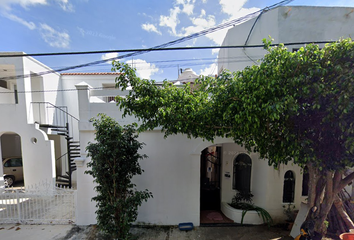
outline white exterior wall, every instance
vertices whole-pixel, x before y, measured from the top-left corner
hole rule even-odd
[[[153,198],[139,208],[137,223],[144,224],[175,225],[181,222],[193,222],[197,227],[200,222],[200,159],[201,151],[209,146],[217,144],[222,147],[221,192],[221,202],[230,202],[236,192],[232,188],[233,161],[238,154],[245,152],[245,149],[233,143],[231,139],[218,139],[213,143],[204,141],[200,139],[188,139],[185,135],[177,134],[164,139],[164,134],[158,128],[157,130],[141,133],[138,140],[146,143],[141,152],[150,157],[140,162],[145,171],[141,176],[137,176],[133,180],[137,185],[138,189],[147,189],[153,193]],[[87,84],[82,83],[77,85],[79,92],[80,126],[80,142],[82,146],[82,158],[77,161],[78,166],[77,198],[78,202],[77,209],[77,224],[84,225],[96,223],[95,214],[95,203],[90,200],[95,194],[93,180],[91,176],[84,174],[87,169],[86,164],[90,159],[86,157],[87,153],[83,152],[89,142],[94,142],[94,128],[88,120],[92,117],[96,117],[98,113],[103,113],[114,118],[122,125],[132,123],[135,118],[129,117],[123,119],[118,107],[113,103],[89,103],[91,93],[100,94],[95,90],[90,91]],[[292,166],[283,166],[277,171],[267,165],[267,161],[259,159],[258,153],[251,153],[252,163],[252,184],[251,189],[254,195],[254,203],[270,211],[275,219],[283,218],[282,197],[284,174],[286,169],[292,169],[296,175],[300,176],[300,168]],[[301,194],[301,179],[296,179],[296,194]],[[231,174],[230,178],[225,177],[226,172]],[[299,198],[294,204],[299,205]],[[120,91],[116,91],[117,96]]]
[[[65,91],[61,94],[63,94],[63,105],[68,107],[68,112],[74,116],[74,117],[79,118],[78,99],[78,94],[75,85],[83,81],[90,85],[93,88],[100,88],[104,86],[102,85],[110,84],[114,86],[115,82],[115,75],[92,75],[86,74],[84,75],[62,75],[61,77],[63,89],[71,90],[69,91]],[[74,132],[73,133],[75,139],[79,137],[78,125],[75,123],[73,127]]]
[[[24,181],[26,186],[30,185],[34,185],[44,181],[48,183],[54,183],[55,179],[55,168],[54,145],[52,141],[48,140],[47,135],[36,126],[31,118],[31,108],[32,94],[27,91],[31,91],[31,77],[17,77],[16,80],[7,80],[12,84],[16,84],[19,92],[17,105],[14,100],[7,101],[8,96],[0,95],[0,109],[1,113],[0,118],[0,135],[7,133],[17,133],[21,138],[21,149],[23,161],[24,175]],[[0,58],[0,65],[5,66],[12,71],[9,75],[22,75],[43,72],[51,69],[30,57],[26,58],[17,57],[15,58]],[[52,74],[44,75],[41,79],[39,86],[43,86],[43,89],[36,89],[39,90],[57,88],[59,83],[60,77],[56,72]],[[57,104],[60,98],[57,93],[51,94],[43,93],[43,100],[52,102],[53,104]],[[3,170],[1,163],[0,170],[0,186],[3,186]],[[37,140],[35,144],[33,138]],[[15,96],[11,94],[13,98]]]
[[[347,38],[354,35],[353,20],[354,22],[354,13],[352,13],[352,8],[338,7],[316,7],[286,6],[272,10],[261,15],[254,28],[246,45],[257,45],[262,44],[262,39],[267,38],[270,36],[274,39],[273,43],[283,43],[315,41],[335,41],[341,38]],[[283,191],[284,175],[287,170],[293,170],[295,177],[295,205],[298,209],[302,200],[307,197],[301,197],[302,191],[302,175],[300,168],[291,164],[285,165],[281,165],[278,170],[268,167],[267,162],[262,160],[258,160],[257,154],[252,153],[250,156],[252,160],[252,172],[251,189],[254,196],[254,202],[269,211],[273,217],[282,217],[283,209],[282,197]],[[221,49],[219,52],[218,66],[219,72],[224,69],[235,71],[241,70],[248,66],[255,64],[251,59],[256,60],[261,59],[266,52],[263,48],[246,48],[244,49]],[[224,46],[233,45],[244,45],[248,35],[256,19],[252,19],[229,30],[222,45]],[[243,151],[241,147],[234,148],[233,144],[223,144],[223,173],[228,172],[232,173],[232,162],[238,153]],[[229,179],[222,177],[222,201],[229,202],[236,191],[225,191],[225,189],[232,189],[232,177]],[[299,48],[301,45],[288,46],[290,52],[294,48]]]
[[[314,41],[335,41],[341,38],[347,38],[353,36],[354,32],[353,24],[354,18],[354,13],[351,12],[353,8],[339,7],[320,7],[298,6],[285,6],[263,13],[257,22],[246,45],[257,45],[262,44],[262,39],[270,37],[274,39],[273,43],[286,43]],[[241,70],[248,66],[256,64],[248,58],[246,54],[254,60],[261,59],[266,52],[263,48],[246,48],[245,50],[241,49],[221,49],[218,56],[219,60],[218,69],[227,69],[231,71]],[[222,45],[224,46],[231,45],[244,45],[255,19],[253,19],[230,29],[227,34]],[[293,45],[288,47],[290,51],[294,48],[298,48],[302,45]],[[226,63],[225,59],[229,60]]]
[[[282,164],[277,171],[272,167],[268,166],[268,163],[266,159],[260,159],[259,154],[258,153],[248,152],[242,147],[234,143],[224,143],[222,146],[222,159],[221,194],[221,202],[230,203],[237,191],[233,189],[233,164],[236,157],[242,153],[249,155],[252,161],[251,182],[251,191],[254,196],[253,200],[256,205],[266,209],[271,215],[275,221],[277,221],[284,218],[283,210],[283,206],[289,203],[282,203],[283,195],[284,173],[289,170],[294,171],[295,179],[295,191],[294,204],[298,210],[302,199],[301,197],[302,189],[302,179],[301,168],[290,163],[287,165]],[[225,173],[230,173],[231,177],[225,177]]]

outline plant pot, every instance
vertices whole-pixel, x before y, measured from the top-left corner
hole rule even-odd
[[[221,205],[221,210],[225,216],[232,220],[236,223],[241,223],[242,215],[243,210],[232,208],[228,203],[222,202]],[[260,225],[264,223],[262,218],[258,214],[256,211],[248,211],[245,215],[243,220],[243,224]]]
[[[286,221],[287,226],[287,230],[291,231],[293,227],[294,223],[293,221]]]
[[[341,238],[339,239],[346,240],[354,240],[354,233],[344,233],[339,236]]]

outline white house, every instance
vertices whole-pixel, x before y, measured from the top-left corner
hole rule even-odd
[[[0,153],[3,158],[16,155],[23,157],[25,185],[45,180],[63,182],[68,179],[77,189],[76,224],[83,225],[95,223],[95,203],[90,200],[95,195],[93,180],[90,175],[84,174],[89,159],[85,150],[88,143],[94,141],[94,129],[89,119],[102,112],[114,118],[122,125],[135,121],[133,117],[122,118],[122,113],[113,101],[115,95],[123,95],[127,93],[114,88],[114,80],[118,73],[69,73],[59,74],[31,57],[0,57],[0,112],[0,134],[1,146]],[[281,166],[276,170],[268,166],[267,161],[259,158],[258,154],[249,152],[229,139],[216,139],[214,143],[196,139],[190,139],[180,134],[164,138],[163,133],[158,129],[140,134],[139,140],[147,143],[142,151],[150,157],[140,163],[145,171],[143,175],[135,177],[134,181],[140,189],[149,189],[154,197],[140,207],[137,223],[146,224],[173,225],[183,222],[193,222],[197,227],[201,222],[201,215],[208,210],[221,210],[229,216],[228,204],[239,190],[251,190],[255,204],[266,209],[275,220],[284,219],[283,206],[291,202],[298,208],[302,199],[306,198],[306,190],[302,188],[303,176],[300,168],[291,164]],[[263,13],[260,17],[231,28],[225,38],[223,45],[261,44],[262,39],[270,35],[275,39],[273,43],[334,40],[354,35],[354,29],[351,24],[354,17],[352,9],[346,8],[291,7],[282,7]],[[252,49],[222,49],[219,53],[219,69],[238,70],[252,64],[262,57],[265,52],[260,48]],[[192,81],[195,74],[190,70],[184,72],[188,82]],[[0,170],[0,185],[2,181],[2,164]],[[295,45],[291,48],[298,48],[302,45]],[[65,158],[70,151],[71,158]],[[78,139],[79,143],[69,143]],[[241,172],[239,165],[245,166]],[[42,76],[42,72],[51,72]],[[2,53],[8,55],[17,53]],[[81,145],[79,150],[75,145]]]
[[[31,57],[11,57],[11,56],[24,54],[19,52],[1,53],[0,58],[0,143],[0,154],[3,159],[10,157],[23,157],[24,182],[27,187],[43,182],[52,183],[56,182],[63,185],[71,185],[76,183],[76,179],[74,158],[80,156],[78,120],[78,99],[75,84],[84,80],[98,88],[114,86],[115,73],[60,74]],[[0,164],[0,187],[4,184],[2,164]],[[104,101],[99,99],[95,100]]]
[[[242,181],[254,195],[254,203],[259,206],[265,208],[276,220],[284,218],[283,207],[291,201],[298,209],[301,201],[306,198],[306,189],[302,188],[303,176],[299,167],[290,164],[286,166],[282,165],[276,170],[268,166],[266,160],[260,159],[257,154],[248,152],[228,139],[219,139],[212,143],[203,141],[199,139],[189,139],[183,135],[170,136],[166,140],[157,128],[153,131],[142,133],[139,138],[147,144],[143,150],[150,158],[141,163],[146,173],[136,178],[136,182],[141,189],[147,188],[154,194],[154,198],[147,201],[139,210],[138,222],[154,224],[175,224],[188,221],[199,226],[202,211],[217,206],[227,215],[227,205],[240,187],[237,183],[240,179],[236,177],[238,160],[248,165],[248,173]],[[230,29],[225,38],[223,45],[257,45],[262,44],[262,38],[274,37],[274,43],[285,43],[338,40],[339,38],[353,36],[354,32],[352,25],[354,14],[352,8],[300,7],[280,7],[271,11],[265,12],[257,19],[253,19]],[[80,90],[79,95],[80,125],[80,141],[83,145],[94,138],[94,130],[88,120],[98,114],[102,109],[106,109],[105,113],[123,124],[135,121],[131,119],[121,119],[121,113],[117,111],[116,106],[105,103],[92,103],[89,99],[96,96],[105,96],[105,92],[92,91],[89,84],[83,83],[76,86]],[[219,53],[219,70],[228,69],[232,71],[239,70],[256,63],[266,52],[261,48],[250,49],[221,49]],[[79,223],[85,224],[94,223],[94,203],[88,200],[94,195],[89,177],[83,175],[87,159],[83,156],[78,162],[78,179],[86,179],[78,182],[78,196],[82,195],[78,211]],[[290,50],[295,50],[304,44],[291,45]],[[211,152],[214,163],[210,163],[206,158]]]

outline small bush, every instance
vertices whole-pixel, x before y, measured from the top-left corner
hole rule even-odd
[[[113,119],[100,113],[100,118],[91,120],[96,130],[95,143],[89,143],[87,147],[88,155],[92,160],[86,165],[90,168],[85,173],[91,175],[97,185],[95,188],[97,195],[91,199],[96,202],[97,210],[97,226],[100,231],[114,239],[130,239],[131,235],[129,232],[131,223],[135,221],[137,217],[137,209],[142,203],[153,195],[147,190],[141,191],[137,191],[131,180],[134,175],[140,175],[143,171],[140,166],[139,161],[147,157],[138,153],[144,144],[137,141],[135,126],[131,125],[122,127]]]

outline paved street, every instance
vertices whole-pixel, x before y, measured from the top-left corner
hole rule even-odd
[[[147,228],[133,227],[131,232],[140,240],[177,240],[182,239],[190,240],[194,239],[207,240],[214,240],[218,239],[229,240],[233,239],[242,240],[289,240],[294,239],[288,236],[289,232],[278,228],[268,228],[264,226],[238,227],[197,227],[193,230],[188,232],[182,232],[176,227],[151,227]],[[95,227],[79,227],[72,225],[30,225],[8,224],[0,225],[0,239],[13,240],[24,239],[29,240],[46,239],[65,240],[63,239],[80,240],[106,239],[104,237],[98,234]]]

